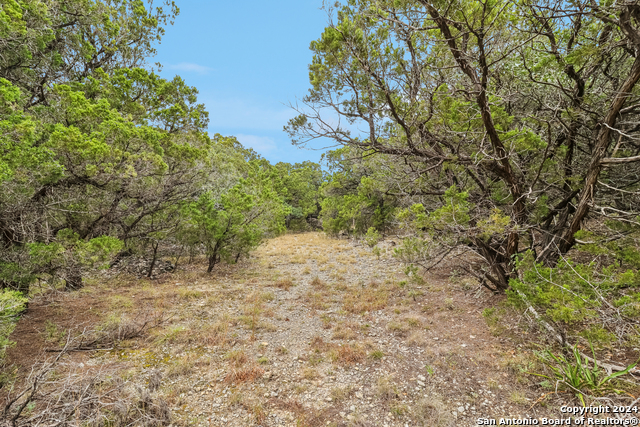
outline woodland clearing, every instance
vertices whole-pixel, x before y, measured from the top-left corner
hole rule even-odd
[[[357,241],[332,239],[321,233],[289,234],[267,241],[247,260],[237,265],[221,265],[211,274],[204,273],[203,265],[193,264],[150,281],[107,271],[75,293],[46,293],[32,301],[12,336],[18,343],[8,354],[8,361],[18,369],[17,376],[25,376],[70,337],[87,330],[119,331],[111,342],[86,351],[72,351],[55,366],[55,378],[43,385],[31,409],[35,415],[48,399],[60,394],[61,378],[117,378],[129,386],[133,408],[143,400],[164,409],[159,424],[217,426],[424,426],[475,425],[478,418],[560,417],[559,405],[571,402],[568,395],[550,393],[537,385],[539,379],[528,373],[539,369],[528,325],[501,306],[504,296],[495,296],[453,268],[456,259],[419,279],[408,279],[400,265],[390,255],[393,242],[385,241],[379,254]],[[97,386],[93,393],[105,395],[98,400],[115,406],[118,399]]]

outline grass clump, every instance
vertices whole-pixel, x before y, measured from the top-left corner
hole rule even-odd
[[[343,305],[343,309],[347,312],[355,314],[359,314],[381,310],[385,308],[388,304],[389,294],[385,289],[376,289],[371,286],[364,287],[356,292],[349,293],[345,298]]]
[[[370,359],[375,360],[380,360],[384,357],[384,353],[380,350],[375,350],[371,352],[370,352],[368,356]]]
[[[276,287],[280,289],[282,289],[286,291],[289,291],[294,285],[293,281],[289,278],[285,278],[277,281],[274,285]]]

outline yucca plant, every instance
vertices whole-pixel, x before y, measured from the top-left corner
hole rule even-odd
[[[533,373],[533,374],[547,379],[554,382],[559,386],[563,386],[576,395],[579,399],[583,406],[586,406],[585,399],[585,395],[593,395],[600,396],[612,393],[621,394],[626,392],[617,388],[612,382],[612,380],[627,374],[637,365],[637,361],[625,368],[624,370],[607,375],[607,372],[598,365],[595,355],[594,347],[590,345],[591,351],[593,355],[593,362],[581,354],[576,346],[572,346],[572,356],[567,357],[561,353],[557,355],[548,350],[539,354],[541,360],[551,371],[553,375],[548,375]]]

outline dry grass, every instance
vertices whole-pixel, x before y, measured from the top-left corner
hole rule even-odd
[[[410,416],[414,423],[419,426],[425,426],[442,427],[451,425],[450,415],[445,405],[439,397],[429,396],[418,401],[411,409]]]
[[[232,368],[225,378],[225,382],[229,383],[238,384],[246,382],[251,382],[263,376],[265,371],[256,364],[251,364],[251,365],[238,368]]]
[[[277,281],[274,285],[276,287],[280,289],[284,289],[285,291],[289,291],[294,285],[292,280],[289,278],[284,278],[282,279]]]
[[[327,284],[323,281],[317,276],[313,278],[313,279],[310,283],[310,284],[314,289],[319,290],[323,290],[327,289]]]
[[[330,356],[334,363],[345,366],[353,365],[364,361],[366,357],[366,352],[364,348],[360,345],[356,344],[350,344],[335,347],[330,353]]]
[[[233,367],[237,368],[241,367],[248,361],[248,357],[244,351],[245,350],[235,350],[229,352],[225,354],[224,359],[228,361]]]
[[[324,310],[329,306],[325,300],[326,297],[328,297],[327,293],[319,292],[309,292],[304,295],[304,300],[312,309],[317,310]]]
[[[419,331],[414,331],[414,332],[410,334],[406,341],[407,344],[413,346],[422,347],[426,347],[428,344],[423,332]]]
[[[393,377],[389,376],[384,376],[377,379],[375,390],[375,394],[377,398],[384,402],[389,402],[399,397],[398,391],[396,386],[395,386]]]
[[[344,297],[343,309],[348,312],[356,314],[360,314],[384,309],[387,306],[389,298],[389,292],[384,289],[376,289],[370,286],[350,292]]]
[[[341,322],[335,326],[333,330],[333,334],[332,338],[338,340],[353,340],[358,337],[360,328],[358,324],[353,322]]]
[[[354,394],[355,390],[353,386],[346,386],[344,387],[337,387],[332,389],[330,393],[331,398],[337,403],[339,403],[348,399]]]

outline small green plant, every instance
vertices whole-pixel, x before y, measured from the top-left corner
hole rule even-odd
[[[453,298],[446,298],[444,302],[445,302],[445,307],[450,310],[454,310],[455,307]]]
[[[368,246],[372,248],[377,245],[377,244],[381,239],[381,237],[379,233],[374,227],[370,227],[367,231],[367,232],[364,238],[365,242]]]
[[[257,362],[260,364],[269,364],[269,359],[265,356],[261,356],[263,357],[258,358]]]
[[[380,247],[376,246],[372,248],[372,252],[377,258],[379,260],[382,254],[382,251]]]
[[[383,358],[384,357],[384,353],[380,350],[373,350],[369,355],[370,358],[374,360],[379,360]]]
[[[425,365],[425,369],[428,375],[431,376],[435,373],[433,372],[435,372],[433,367],[429,365]]]
[[[624,390],[618,389],[612,381],[617,378],[627,374],[636,366],[638,361],[628,366],[622,371],[606,375],[606,371],[599,367],[597,363],[593,346],[590,346],[593,357],[593,361],[589,361],[587,357],[582,355],[576,346],[572,347],[572,351],[568,357],[561,354],[556,355],[549,350],[539,354],[540,359],[551,371],[551,375],[533,373],[533,375],[540,376],[556,384],[563,386],[578,397],[583,406],[586,406],[584,396],[591,395],[602,396],[609,393],[623,394]]]

